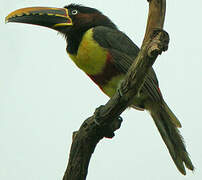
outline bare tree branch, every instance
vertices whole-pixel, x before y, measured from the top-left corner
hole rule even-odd
[[[167,33],[162,30],[164,22],[166,6],[166,0],[149,0],[149,12],[146,31],[142,46],[140,51],[136,59],[132,65],[114,96],[109,100],[105,106],[101,106],[97,108],[93,116],[85,120],[78,131],[74,133],[73,140],[70,152],[68,165],[64,176],[62,180],[85,180],[87,175],[88,167],[91,156],[98,142],[104,137],[108,137],[112,138],[114,135],[114,131],[120,128],[122,121],[119,116],[132,102],[133,97],[137,94],[139,90],[143,85],[146,74],[155,61],[158,55],[163,51],[167,50],[168,46],[169,38]]]
[[[147,24],[146,30],[144,38],[142,45],[148,40],[149,36],[149,35],[152,31],[152,29],[163,29],[165,17],[166,9],[166,0],[148,0],[149,4],[149,11],[148,15]]]

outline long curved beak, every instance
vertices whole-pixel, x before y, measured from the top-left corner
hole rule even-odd
[[[38,25],[51,28],[57,30],[58,30],[62,27],[67,26],[72,26],[73,24],[71,18],[69,17],[68,10],[64,8],[60,8],[40,7],[28,7],[30,8],[25,8],[19,9],[10,13],[5,19],[6,23],[11,22],[15,22],[31,24]]]

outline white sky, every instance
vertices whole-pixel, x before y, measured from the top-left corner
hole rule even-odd
[[[38,1],[30,0],[2,0],[0,8],[0,47],[1,51],[0,70],[0,180],[18,179],[25,180],[53,180],[62,179],[66,167],[71,141],[72,132],[78,129],[83,121],[93,113],[95,108],[105,103],[108,99],[90,79],[74,65],[68,57],[65,50],[66,46],[64,39],[54,31],[43,27],[12,23],[4,25],[4,19],[7,14],[16,9],[31,6],[45,6],[62,7],[68,3],[79,3],[99,9],[111,18],[119,27],[123,31],[130,36],[132,40],[140,46],[144,33],[148,7],[146,0],[126,0],[122,1],[112,0],[61,1],[45,0]],[[124,121],[120,130],[116,132],[116,136],[111,140],[105,139],[100,142],[94,153],[89,167],[88,180],[94,180],[113,179],[120,180],[124,179],[165,180],[173,179],[178,180],[186,179],[193,180],[202,180],[202,120],[201,115],[202,101],[202,55],[201,36],[202,28],[201,21],[202,15],[201,11],[202,5],[202,0],[188,1],[174,0],[167,2],[167,10],[165,27],[171,38],[169,50],[158,58],[154,66],[160,83],[160,87],[166,101],[181,121],[183,126],[181,130],[187,145],[187,149],[196,168],[195,174],[188,171],[186,177],[182,176],[176,168],[151,118],[148,113],[128,110],[122,115]]]

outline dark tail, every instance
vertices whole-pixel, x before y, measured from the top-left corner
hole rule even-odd
[[[189,156],[185,146],[183,138],[180,133],[177,127],[181,127],[181,125],[179,121],[178,121],[176,117],[165,103],[160,106],[161,107],[155,108],[153,107],[150,111],[152,117],[165,143],[174,162],[180,172],[184,175],[186,175],[185,165],[189,170],[194,170],[194,167]]]

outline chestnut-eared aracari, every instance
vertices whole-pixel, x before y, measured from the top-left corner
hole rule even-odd
[[[66,51],[75,64],[89,76],[107,96],[111,97],[115,92],[120,82],[137,56],[139,49],[129,38],[127,35],[120,31],[114,23],[106,16],[96,9],[74,4],[71,4],[62,8],[36,7],[25,8],[17,10],[9,14],[6,18],[6,22],[17,22],[38,25],[48,27],[62,33],[65,37],[67,44]],[[134,98],[132,107],[141,110],[148,110],[150,113],[164,141],[175,164],[180,172],[185,175],[186,174],[185,167],[191,170],[195,170],[187,152],[181,135],[178,129],[181,125],[179,121],[165,102],[160,91],[157,78],[153,69],[151,68],[147,75],[143,86],[137,96]]]

